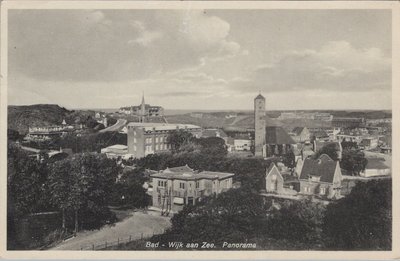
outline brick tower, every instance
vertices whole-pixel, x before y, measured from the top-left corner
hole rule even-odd
[[[255,126],[255,156],[259,156],[262,157],[263,155],[263,146],[265,145],[266,137],[266,132],[265,111],[265,99],[260,93],[254,100],[254,104]]]

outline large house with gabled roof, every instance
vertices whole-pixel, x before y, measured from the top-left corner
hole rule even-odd
[[[332,160],[328,155],[323,154],[317,159],[309,158],[305,159],[303,164],[299,178],[300,184],[300,194],[318,196],[322,198],[326,198],[331,199],[340,197],[341,183],[343,178],[339,164],[339,161]]]

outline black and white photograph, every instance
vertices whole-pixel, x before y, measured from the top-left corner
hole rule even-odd
[[[399,160],[392,131],[398,112],[394,81],[399,70],[394,59],[399,50],[394,21],[399,15],[399,2],[360,4],[355,8],[316,8],[315,4],[307,8],[273,8],[259,1],[250,5],[227,2],[202,3],[196,2],[142,3],[136,7],[73,3],[73,8],[55,3],[26,6],[6,2],[2,7],[1,166],[4,221],[4,247],[6,252],[40,251],[40,256],[57,251],[81,251],[80,257],[91,251],[112,251],[117,256],[120,251],[141,251],[142,255],[160,251],[165,255],[196,250],[199,256],[217,250],[222,257],[240,251],[249,256],[260,251],[287,251],[357,253],[393,258],[398,241],[398,217],[393,208],[396,202],[395,167]]]

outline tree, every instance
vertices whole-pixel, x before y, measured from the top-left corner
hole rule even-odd
[[[199,150],[199,148],[196,143],[196,138],[189,132],[182,129],[180,129],[174,131],[170,133],[167,139],[167,143],[171,146],[172,153],[188,152],[192,152],[198,150]]]
[[[290,169],[291,169],[295,168],[296,164],[295,159],[295,155],[293,151],[294,150],[291,150],[289,151],[285,154],[284,154],[282,158],[283,158],[283,164],[289,168]]]
[[[341,144],[343,150],[348,149],[358,149],[358,146],[356,142],[346,141],[342,141]]]
[[[39,208],[39,203],[43,194],[43,183],[46,173],[43,173],[44,169],[41,169],[40,162],[36,161],[36,157],[33,158],[10,142],[8,146],[7,175],[7,191],[9,203],[12,206],[13,216],[20,216],[37,211]]]
[[[364,171],[368,161],[365,157],[365,155],[362,151],[348,148],[346,148],[345,150],[344,148],[342,155],[342,159],[340,163],[341,168],[346,170],[350,172],[353,175],[359,175],[361,171]]]
[[[51,191],[51,195],[50,199],[53,205],[57,207],[61,211],[62,215],[62,227],[65,231],[66,227],[66,213],[67,209],[71,208],[71,204],[69,198],[71,191],[71,185],[73,182],[73,177],[70,172],[71,168],[71,161],[67,159],[61,161],[55,162],[49,166],[49,177],[48,182],[49,190]]]
[[[127,205],[131,207],[138,208],[144,208],[148,206],[149,202],[148,196],[143,186],[148,179],[144,174],[145,170],[142,168],[135,168],[134,170],[128,171],[123,174],[119,182],[116,183],[113,188],[113,203],[119,205],[125,206]]]
[[[16,141],[20,139],[21,136],[20,136],[19,132],[13,129],[7,129],[7,138],[12,141]]]
[[[338,250],[391,250],[392,246],[392,183],[389,178],[384,180],[376,180],[365,182],[360,182],[354,187],[349,195],[344,198],[332,203],[328,205],[326,214],[323,225],[324,234],[327,235],[326,242],[328,249]]]
[[[225,157],[227,154],[227,149],[225,143],[225,142],[222,138],[216,137],[209,137],[207,138],[201,138],[197,140],[197,144],[201,145],[200,153],[205,154],[203,155],[208,155],[216,157]]]
[[[302,242],[313,246],[322,242],[322,224],[325,213],[325,206],[321,203],[315,203],[310,200],[304,200],[300,201],[292,200],[285,200],[280,202],[281,207],[276,212],[269,221],[267,225],[267,229],[266,233],[273,238],[279,240],[285,240],[296,243]]]
[[[319,150],[315,153],[314,158],[317,159],[323,154],[325,154],[329,156],[329,157],[335,161],[338,160],[337,145],[334,143],[330,143],[324,146]]]
[[[83,154],[76,154],[72,157],[51,164],[49,180],[51,192],[51,201],[63,212],[63,222],[65,225],[65,214],[67,210],[74,211],[75,231],[78,231],[79,222],[79,218],[85,222],[85,219],[93,219],[93,216],[98,215],[96,222],[101,222],[108,218],[106,213],[102,213],[109,201],[111,192],[119,171],[119,169],[114,160],[107,159],[105,155],[93,153],[85,153]],[[92,226],[95,224],[89,224]]]
[[[171,221],[172,225],[171,229],[164,235],[163,240],[168,241],[178,236],[179,240],[185,242],[201,242],[205,241],[220,244],[225,241],[236,242],[246,242],[246,240],[253,237],[261,232],[260,228],[265,222],[265,205],[263,202],[263,197],[247,189],[235,189],[222,193],[217,196],[210,196],[194,206],[185,206],[183,210],[174,216]]]

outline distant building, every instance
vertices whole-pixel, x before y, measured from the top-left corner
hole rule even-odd
[[[361,141],[359,145],[365,149],[374,149],[378,147],[378,145],[379,139],[376,137],[364,137]]]
[[[341,170],[339,165],[339,161],[335,161],[325,154],[322,154],[319,159],[315,159],[309,158],[304,160],[299,179],[300,183],[300,194],[318,196],[322,198],[326,198],[331,199],[341,197],[340,192],[342,180],[342,175]]]
[[[295,142],[283,128],[276,126],[270,126],[265,128],[265,143],[263,147],[263,156],[266,157],[276,156],[280,156],[287,153],[288,152],[293,149],[293,144],[294,146]]]
[[[354,142],[358,144],[360,144],[364,137],[364,135],[360,135],[354,134],[355,135],[343,134],[341,133],[336,135],[337,140],[341,142],[345,141],[348,142]]]
[[[144,95],[143,94],[141,104],[137,106],[123,107],[120,108],[119,112],[124,114],[138,116],[140,121],[141,122],[145,122],[147,117],[155,117],[164,116],[164,111],[163,107],[159,106],[152,106],[148,104],[145,103]]]
[[[50,140],[61,136],[70,132],[74,131],[75,128],[72,126],[67,126],[67,125],[64,119],[62,123],[63,124],[56,126],[49,126],[33,127],[29,127],[28,129],[28,133],[25,137],[24,139],[26,140],[33,141],[41,141]]]
[[[202,118],[203,117],[203,113],[197,112],[193,112],[189,115],[192,117],[197,118]]]
[[[289,134],[296,143],[300,143],[309,142],[311,138],[311,134],[307,127],[295,127]]]
[[[300,153],[302,161],[303,160],[304,160],[309,157],[315,154],[314,147],[315,145],[311,143],[305,143],[301,148],[301,153]]]
[[[170,144],[167,143],[167,139],[171,132],[182,129],[191,133],[196,137],[201,137],[202,128],[198,126],[187,124],[177,124],[155,123],[130,123],[127,125],[128,131],[128,153],[133,155],[134,158],[141,158],[151,154],[166,152],[171,150]]]
[[[314,113],[313,118],[314,120],[323,121],[332,121],[333,117],[334,116],[329,113],[323,113],[317,112],[319,113]]]
[[[390,175],[391,171],[389,166],[387,166],[384,162],[386,161],[382,158],[367,158],[368,162],[364,171],[363,170],[360,174],[361,177],[370,177],[385,176]]]
[[[310,129],[310,133],[311,141],[317,140],[320,141],[328,141],[330,138],[329,134],[324,130],[326,129],[318,128],[313,128],[315,129]]]
[[[294,119],[298,118],[297,114],[293,112],[284,112],[282,113],[281,113],[279,117],[277,118],[281,120],[290,119]]]
[[[234,151],[251,151],[253,144],[254,146],[254,141],[250,139],[234,139],[233,143]]]
[[[225,142],[226,145],[228,141],[228,135],[221,129],[213,128],[203,129],[202,132],[201,137],[204,138],[217,137],[223,139]]]
[[[119,144],[115,144],[117,145],[114,145],[101,149],[101,153],[106,154],[106,155],[108,158],[117,159],[117,158],[128,159],[134,155],[128,153],[128,146]]]
[[[366,123],[364,118],[347,118],[337,117],[333,117],[332,121],[332,125],[333,127],[348,128],[358,128],[366,125],[364,124]]]
[[[204,197],[211,195],[217,195],[232,188],[232,181],[233,173],[218,172],[204,171],[200,172],[192,169],[186,165],[180,167],[168,168],[151,175],[153,187],[153,194],[152,201],[154,207],[162,208],[162,213],[168,214],[170,210],[175,211],[182,210],[185,205],[196,205]]]

